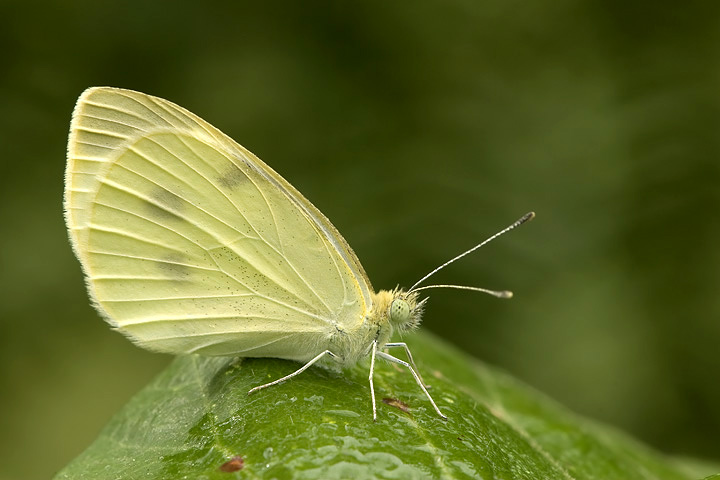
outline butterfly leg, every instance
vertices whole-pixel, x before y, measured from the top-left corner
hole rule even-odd
[[[372,345],[370,370],[369,377],[369,381],[371,393],[372,406],[373,416],[374,423],[377,419],[376,406],[376,402],[374,388],[374,381],[373,379],[374,373],[375,357],[377,353],[377,340],[375,340]]]
[[[323,356],[328,355],[332,358],[337,360],[338,356],[330,351],[329,350],[325,350],[309,361],[304,365],[300,368],[294,372],[281,378],[266,384],[255,387],[248,391],[248,395],[260,390],[283,382],[305,371],[311,366],[320,360]]]
[[[415,363],[411,352],[406,343],[402,342],[398,342],[394,343],[386,343],[383,347],[404,347],[405,351],[410,363],[415,370],[422,383],[426,389],[430,389],[431,386],[424,382],[420,374],[420,371]]]
[[[380,351],[376,353],[376,355],[389,361],[395,363],[399,364],[408,368],[412,374],[416,382],[420,387],[427,397],[437,413],[442,419],[447,420],[447,416],[443,415],[428,392],[419,376],[413,367],[408,363],[384,352]],[[373,348],[374,353],[376,348]]]

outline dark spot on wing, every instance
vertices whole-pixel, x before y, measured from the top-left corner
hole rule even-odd
[[[409,405],[404,402],[398,399],[390,398],[387,397],[382,399],[384,403],[389,405],[395,407],[404,412],[409,412]]]
[[[180,214],[184,209],[185,203],[182,198],[166,189],[159,187],[151,194],[152,201],[146,204],[149,215],[154,218],[159,219],[169,219],[182,220]]]
[[[218,182],[220,186],[230,189],[232,189],[236,187],[244,182],[248,181],[248,178],[244,172],[235,164],[231,162],[231,166],[218,178]]]
[[[244,459],[240,456],[235,456],[220,466],[219,469],[222,472],[230,473],[238,471],[244,469]]]
[[[190,273],[190,267],[182,263],[183,259],[182,255],[169,255],[157,261],[157,267],[163,275],[171,279],[181,280],[187,278]]]

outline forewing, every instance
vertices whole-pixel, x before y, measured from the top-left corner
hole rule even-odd
[[[369,307],[371,286],[354,253],[328,220],[295,189],[250,152],[195,115],[167,101],[136,92],[107,88],[88,89],[78,101],[71,125],[65,195],[66,217],[73,246],[86,274],[89,289],[98,309],[110,323],[145,348],[174,353],[236,354],[246,356],[269,356],[302,360],[315,355],[332,332],[358,324]]]

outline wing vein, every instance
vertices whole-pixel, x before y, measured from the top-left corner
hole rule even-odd
[[[270,203],[262,190],[251,176],[245,174],[246,178],[252,183],[260,194],[271,213],[273,219],[272,223],[276,233],[281,250],[281,252],[267,240],[258,230],[242,213],[237,207],[234,201],[231,199],[220,189],[214,183],[207,179],[210,184],[232,204],[233,204],[238,212],[253,229],[264,242],[278,254],[285,258],[287,263],[296,275],[331,314],[333,310],[322,297],[316,291],[312,285],[298,270],[292,261],[286,256],[279,232],[275,214]],[[243,161],[243,164],[248,168],[258,173],[270,183],[274,185],[276,184],[260,171],[254,168],[248,163]],[[229,162],[238,168],[242,168],[234,162],[226,153],[223,149],[217,151]],[[304,209],[298,207],[294,199],[286,195],[286,196],[301,212],[305,213]],[[200,157],[195,150],[182,139],[181,140],[196,156]],[[332,257],[331,251],[329,256]],[[221,173],[214,169],[219,174]]]
[[[321,303],[326,309],[328,313],[332,313],[332,309],[322,297],[318,294],[310,283],[297,269],[291,260],[285,255],[284,250],[281,252],[263,236],[247,217],[243,214],[232,199],[213,182],[181,159],[177,159],[184,163],[202,177],[220,194],[224,196],[226,200],[234,206],[236,211],[247,223],[264,243],[270,247],[274,252],[286,259],[286,262],[291,268],[297,277],[302,281]],[[263,191],[251,177],[246,174],[246,178],[254,185],[256,190],[261,194],[273,217],[273,225],[278,237],[278,241],[282,248],[282,243],[279,234],[275,215]],[[180,141],[199,159],[201,159],[200,155],[180,136]],[[236,164],[233,159],[227,156],[225,151],[216,149],[227,161],[239,168],[242,168]],[[211,165],[209,165],[219,176],[220,172]],[[245,162],[243,162],[246,167],[253,168]],[[278,285],[287,291],[287,288],[279,284]],[[299,299],[298,295],[294,294]]]
[[[180,300],[196,300],[209,299],[232,298],[239,298],[257,296],[253,293],[246,293],[244,294],[211,295],[196,295],[188,296],[166,297],[159,297],[135,299],[126,299],[104,300],[103,303],[126,303],[131,302],[131,303],[171,301]]]
[[[124,140],[128,139],[126,135],[120,134],[113,132],[101,129],[82,126],[78,125],[75,129],[76,131],[80,131],[109,137]],[[112,123],[117,123],[116,121]]]
[[[102,232],[115,234],[134,240],[154,246],[168,249],[178,253],[184,253],[183,251],[172,247],[166,244],[157,242],[140,236],[124,230],[116,229],[105,227],[98,225],[93,224],[89,224],[88,229]]]
[[[173,119],[180,124],[186,129],[191,130],[193,126],[186,123],[186,119],[180,118],[176,113],[172,111],[162,103],[159,99],[151,97],[147,97],[148,102],[159,109],[161,112],[165,112],[165,114]],[[158,110],[153,109],[157,116],[166,117],[157,111]],[[149,105],[148,108],[152,108]]]
[[[237,352],[239,354],[245,352],[259,349],[286,339],[292,336],[294,334],[285,334],[271,340],[262,343],[254,344],[251,348],[246,348]],[[211,345],[215,345],[223,342],[219,341],[212,341],[204,345],[201,345],[189,351],[192,353],[196,352]]]
[[[91,105],[101,109],[120,113],[132,117],[145,124],[152,126],[151,122],[141,116],[134,113],[133,111],[103,103],[87,100],[85,105]],[[105,117],[100,117],[83,111],[82,116],[99,120],[113,122],[131,128],[148,133],[150,130],[134,125],[129,124]]]
[[[155,262],[160,262],[164,264],[175,265],[179,267],[186,267],[199,270],[218,272],[218,269],[205,267],[200,265],[162,259],[131,255],[120,253],[106,252],[95,250],[88,250],[88,254],[102,255],[128,259],[143,260]]]
[[[133,190],[127,189],[116,183],[105,179],[103,183],[136,196],[151,204],[160,208],[164,208],[158,201]],[[191,189],[197,190],[191,186],[161,165],[154,162],[140,151],[131,147],[132,151]],[[247,236],[226,222],[204,209],[194,204],[190,204],[195,208],[234,231],[244,239],[255,239]],[[186,165],[194,171],[220,193],[224,195],[208,178],[156,142],[153,143],[164,149],[167,153]],[[303,298],[269,275],[265,275],[266,278],[303,303],[308,304]],[[205,227],[198,225],[194,225],[200,230],[212,237],[221,245],[226,243],[212,231]],[[118,166],[143,178],[160,188],[164,188],[141,173],[122,165]],[[276,248],[265,239],[254,227],[251,222],[246,221],[258,235],[258,240],[262,241],[274,251],[279,254]],[[241,285],[247,288],[251,288],[242,282],[237,276],[225,270],[218,266],[218,271],[221,271]],[[260,266],[252,262],[248,257],[240,255],[238,251],[232,250],[259,272],[263,271]],[[165,227],[145,217],[128,212],[127,213],[131,214],[160,226],[187,239],[176,230]],[[185,216],[177,212],[172,212],[177,217],[189,223],[194,224]],[[333,312],[328,305],[310,288],[326,308],[328,314]],[[307,282],[288,261],[296,275],[307,284]],[[333,322],[330,318],[322,316],[324,322]],[[226,196],[227,200],[233,205],[235,204]],[[188,239],[200,247],[204,248],[196,242]],[[238,210],[241,216],[245,217]]]
[[[196,241],[184,235],[176,230],[161,224],[149,218],[127,210],[122,208],[107,204],[96,199],[95,203],[110,209],[130,215],[134,217],[145,221],[161,228],[171,233],[173,233],[179,236],[203,250],[207,249],[201,245]],[[159,208],[163,208],[159,203],[153,199],[140,194],[140,193],[133,190],[127,189],[116,183],[109,180],[104,180],[103,184],[116,189],[135,196]],[[185,221],[188,221],[186,217],[176,214],[180,218]]]
[[[237,276],[230,274],[218,265],[218,271],[223,273],[238,284],[254,293],[259,297],[286,307],[311,318],[314,318],[324,323],[333,323],[333,319],[329,317],[321,316],[287,303],[275,298],[270,297],[259,292],[247,284],[243,283]],[[151,241],[125,231],[116,229],[104,228],[94,225],[90,225],[89,228],[107,232],[117,234],[153,245],[170,249],[183,255],[185,252],[171,247],[167,245]],[[106,185],[111,185],[118,189],[123,190],[136,195],[140,198],[150,202],[155,203],[152,200],[138,193],[124,188],[106,179],[104,181]],[[157,223],[143,217],[122,209],[116,208],[116,209],[146,220],[152,223]],[[188,239],[202,249],[208,251],[206,249],[192,240]],[[302,301],[303,299],[289,291],[287,292]],[[185,238],[175,230],[167,229]],[[269,280],[274,281],[271,277],[265,277]],[[215,238],[211,232],[206,232]],[[181,216],[183,220],[188,221],[186,218]],[[248,261],[248,264],[252,265],[252,263]]]

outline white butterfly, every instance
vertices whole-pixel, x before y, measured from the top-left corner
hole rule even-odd
[[[199,117],[166,100],[133,91],[105,87],[87,89],[79,99],[72,118],[65,185],[65,214],[74,251],[81,263],[94,306],[110,324],[144,349],[170,353],[284,358],[305,363],[303,367],[284,378],[253,388],[250,393],[296,376],[327,355],[341,366],[350,366],[366,355],[371,355],[370,382],[373,416],[376,420],[373,374],[375,356],[407,367],[439,415],[446,419],[430,396],[405,343],[389,343],[393,331],[414,329],[420,322],[424,300],[419,301],[417,291],[438,286],[416,287],[430,275],[504,232],[532,218],[532,212],[498,234],[434,270],[408,290],[374,291],[355,253],[328,219],[292,186],[257,157]],[[393,357],[382,350],[393,347],[405,348],[409,363]],[[473,287],[447,286],[483,291],[505,298],[511,292],[494,292]]]

